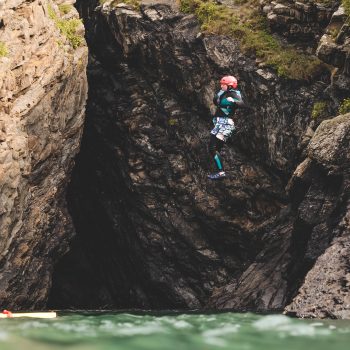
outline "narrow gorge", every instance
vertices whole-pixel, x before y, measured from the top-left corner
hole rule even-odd
[[[5,52],[0,59],[1,74],[0,157],[0,202],[1,252],[0,279],[1,307],[6,308],[142,309],[153,310],[186,309],[281,311],[301,317],[350,318],[350,201],[349,197],[350,81],[349,3],[305,1],[170,1],[166,0],[118,1],[78,0],[73,8],[73,1],[11,0],[1,5],[0,40]],[[239,111],[235,120],[238,129],[223,150],[228,176],[224,181],[212,182],[206,178],[211,166],[207,147],[212,120],[212,99],[220,77],[227,74],[237,76],[245,102],[252,108]],[[249,11],[264,18],[272,33],[267,41],[278,41],[285,53],[295,52],[311,61],[290,62],[287,68],[278,60],[259,56],[262,50],[242,44],[242,38],[249,33],[248,26],[233,30],[235,35],[219,35],[214,24],[215,11],[223,6],[231,11]],[[77,18],[77,12],[84,21],[70,32],[62,24]],[[311,73],[303,73],[309,63]]]

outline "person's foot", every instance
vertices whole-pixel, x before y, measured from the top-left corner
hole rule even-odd
[[[226,173],[223,171],[220,172],[211,174],[208,175],[208,178],[213,180],[220,179],[226,177]]]

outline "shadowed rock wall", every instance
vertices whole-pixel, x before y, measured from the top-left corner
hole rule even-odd
[[[70,189],[69,202],[78,233],[73,248],[57,268],[51,302],[53,306],[130,308],[193,308],[204,307],[262,310],[281,309],[292,299],[307,272],[332,238],[332,234],[325,236],[323,245],[316,249],[314,232],[315,223],[308,223],[304,217],[307,213],[309,184],[292,182],[289,201],[285,195],[284,186],[298,162],[306,156],[308,143],[320,121],[311,121],[310,115],[313,103],[322,95],[329,100],[329,111],[334,111],[339,102],[335,90],[325,91],[329,83],[327,72],[312,83],[282,80],[270,69],[257,67],[254,60],[243,55],[234,39],[198,34],[198,24],[193,16],[181,14],[175,9],[163,4],[141,6],[140,13],[127,6],[106,2],[95,10],[97,1],[78,3],[87,31],[87,37],[92,53],[88,72],[90,88],[86,127],[82,146]],[[228,72],[238,76],[243,94],[254,112],[239,112],[236,119],[239,130],[223,151],[229,178],[220,183],[207,182],[206,174],[210,169],[207,147],[211,121],[209,108],[217,80]],[[333,205],[337,207],[340,183],[336,182],[330,191]],[[305,209],[298,209],[304,199]],[[330,226],[337,226],[338,216]]]

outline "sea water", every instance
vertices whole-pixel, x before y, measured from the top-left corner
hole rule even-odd
[[[0,319],[0,350],[53,350],[57,349],[92,350],[192,350],[292,350],[350,350],[350,321],[330,320],[305,320],[292,318],[282,315],[259,315],[250,313],[186,314],[173,314],[107,313],[58,313],[58,317],[54,319]]]

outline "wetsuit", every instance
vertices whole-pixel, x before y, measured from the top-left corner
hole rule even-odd
[[[232,118],[237,108],[244,107],[244,105],[240,91],[230,88],[226,91],[221,90],[214,96],[213,101],[217,108],[213,119],[214,127],[211,131],[209,146],[209,150],[210,154],[214,159],[215,164],[219,172],[223,172],[223,164],[220,152],[224,144],[231,135],[235,128]]]

